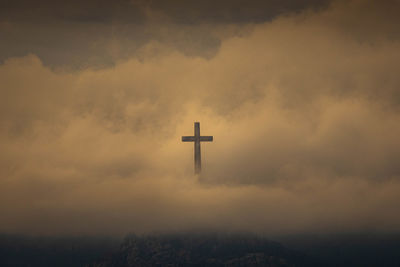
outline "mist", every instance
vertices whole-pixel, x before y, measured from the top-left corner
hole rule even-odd
[[[0,232],[51,235],[122,235],[128,233],[169,232],[209,229],[217,231],[240,231],[271,235],[292,233],[362,231],[399,232],[400,220],[397,210],[400,202],[400,137],[399,88],[400,48],[397,11],[400,5],[357,0],[333,2],[318,8],[311,2],[303,7],[278,8],[253,20],[254,16],[242,13],[218,19],[219,15],[178,17],[173,9],[148,7],[142,9],[143,20],[131,22],[142,30],[150,29],[146,38],[133,37],[135,48],[129,48],[132,43],[116,34],[112,49],[114,57],[101,57],[104,47],[69,50],[77,59],[53,58],[40,49],[35,53],[21,48],[23,55],[4,55],[0,70],[0,147]],[[200,121],[202,135],[214,135],[214,143],[202,143],[203,173],[199,176],[193,175],[193,145],[181,142],[182,135],[193,135],[193,121]],[[14,32],[16,17],[5,17],[1,30]],[[97,36],[110,25],[106,21],[94,30]],[[100,57],[90,62],[85,49]],[[68,24],[63,31],[72,33],[74,27]],[[42,26],[43,33],[51,32],[50,26]],[[15,32],[23,32],[28,28],[20,27]]]

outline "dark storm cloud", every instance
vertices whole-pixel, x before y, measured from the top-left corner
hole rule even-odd
[[[119,12],[122,14],[131,6],[128,1],[49,1],[45,0],[33,1],[18,0],[16,1],[2,1],[1,8],[2,6],[1,12],[2,18],[15,19],[23,21],[37,22],[49,20],[76,20],[84,22],[94,21],[99,22],[105,22],[114,16],[115,13]],[[132,8],[130,11],[132,15],[134,15],[137,9]],[[135,16],[131,16],[131,20],[135,18]]]
[[[246,1],[242,0],[201,1],[169,0],[165,1],[161,0],[118,0],[114,1],[102,0],[76,1],[54,1],[42,0],[36,1],[18,0],[16,1],[3,1],[1,5],[2,9],[1,13],[2,17],[9,18],[13,18],[22,20],[43,21],[52,19],[57,20],[66,20],[88,22],[109,22],[113,20],[128,22],[144,22],[146,17],[145,13],[151,11],[165,15],[172,21],[180,23],[202,23],[206,22],[231,23],[238,23],[260,22],[267,21],[283,13],[296,12],[308,8],[319,8],[326,7],[330,1],[326,0],[304,0],[300,1],[278,0],[263,1],[259,0]]]
[[[0,37],[2,41],[0,45],[0,61],[12,56],[21,56],[31,53],[38,55],[46,65],[55,66],[66,65],[73,68],[80,67],[113,65],[116,61],[129,57],[134,56],[138,48],[149,42],[154,40],[168,44],[191,56],[211,57],[215,54],[220,44],[221,38],[215,34],[215,23],[222,24],[250,23],[268,21],[283,13],[296,12],[306,8],[313,8],[325,6],[328,1],[179,1],[120,1],[4,1],[0,9]]]
[[[255,0],[251,1],[239,0],[226,1],[228,0],[216,1],[209,0],[203,1],[187,1],[181,0],[163,1],[149,1],[150,8],[161,11],[166,14],[174,21],[182,23],[197,23],[202,22],[225,23],[238,23],[261,22],[268,21],[279,15],[299,11],[308,8],[319,8],[326,7],[330,1],[323,0],[323,1],[308,0],[300,1],[292,1],[286,0],[282,1],[276,0],[269,1]]]
[[[178,230],[196,228],[252,231],[265,233],[282,232],[359,230],[368,229],[395,231],[400,230],[400,218],[397,211],[400,200],[400,171],[398,162],[400,147],[399,78],[400,46],[396,12],[397,6],[356,0],[334,2],[329,8],[276,17],[273,21],[255,24],[210,22],[206,26],[187,21],[184,27],[169,19],[173,11],[157,12],[155,7],[145,10],[148,30],[161,34],[126,54],[120,52],[127,44],[116,38],[113,43],[107,43],[117,59],[113,66],[97,68],[92,64],[85,68],[69,70],[49,68],[42,56],[34,55],[6,59],[0,66],[0,127],[0,212],[2,216],[0,230],[8,232],[45,233],[114,233]],[[201,177],[193,177],[193,146],[180,142],[180,136],[193,134],[193,121],[201,121],[202,134],[215,136],[214,142],[202,145],[204,171]],[[185,40],[202,39],[210,29],[219,43],[213,54],[206,57],[197,57],[187,51],[210,50],[210,43],[193,44]],[[80,60],[86,61],[85,49],[71,48],[72,42],[65,44],[65,56],[76,56]],[[95,22],[106,26],[92,31],[107,35],[108,22]],[[103,61],[100,48],[91,52]],[[11,31],[15,25],[6,23],[0,26]],[[63,34],[68,35],[71,29],[68,22]],[[167,35],[178,35],[172,42]],[[84,40],[91,40],[91,36],[81,35]]]

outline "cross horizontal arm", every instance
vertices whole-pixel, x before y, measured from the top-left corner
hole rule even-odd
[[[213,140],[213,136],[200,136],[200,141],[205,141],[212,142]]]
[[[195,137],[193,136],[182,136],[182,142],[194,142],[195,141]]]

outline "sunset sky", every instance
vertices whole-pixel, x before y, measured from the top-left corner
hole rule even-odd
[[[169,0],[67,1],[3,1],[0,7],[0,232],[11,233],[54,235],[84,234],[91,235],[121,235],[131,232],[135,233],[205,229],[254,232],[268,235],[292,233],[369,231],[378,232],[400,232],[400,226],[400,2],[396,0],[373,1],[359,0],[246,1],[242,0],[200,1]],[[202,143],[203,172],[200,177],[193,174],[193,143],[181,143],[181,135],[192,135],[194,121],[200,121],[202,135],[214,135],[214,142]]]

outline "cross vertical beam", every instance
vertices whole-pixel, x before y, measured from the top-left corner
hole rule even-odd
[[[199,122],[195,122],[194,125],[194,134],[195,138],[194,145],[194,154],[195,174],[199,174],[201,171],[201,155],[200,136],[200,124]]]
[[[182,142],[194,142],[194,168],[195,174],[200,174],[201,170],[201,148],[200,144],[202,141],[211,142],[213,141],[213,136],[201,136],[200,133],[200,123],[195,121],[194,126],[194,136],[182,136]]]

